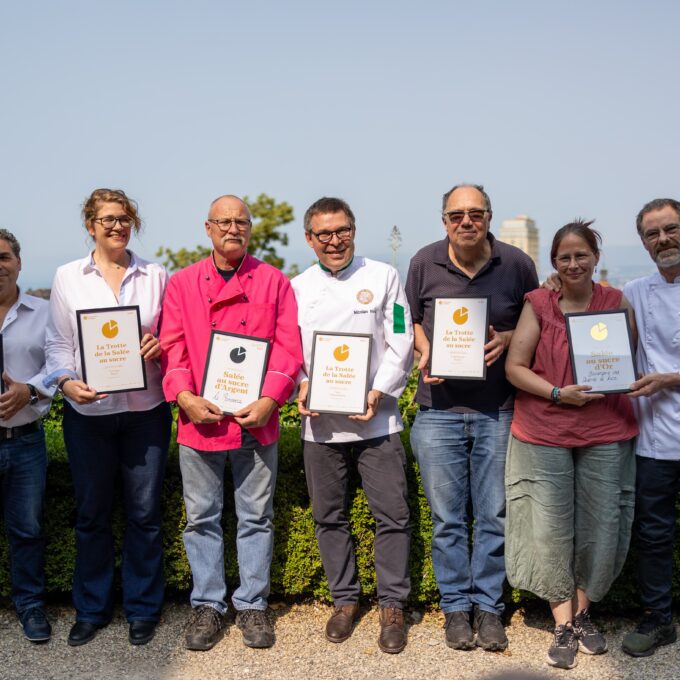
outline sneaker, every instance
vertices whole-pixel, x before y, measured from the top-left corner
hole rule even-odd
[[[578,641],[579,648],[582,652],[595,655],[605,653],[608,649],[606,640],[602,634],[591,621],[588,608],[575,615],[573,625],[574,633]]]
[[[445,622],[444,627],[447,647],[448,646],[454,649],[465,650],[469,650],[474,648],[474,638],[472,629],[469,620],[469,612],[465,611],[456,611],[445,614]]]
[[[477,632],[476,645],[487,651],[501,651],[506,649],[508,645],[508,640],[500,616],[496,614],[475,608],[473,628]]]
[[[214,647],[222,636],[224,627],[224,617],[218,610],[209,605],[202,605],[193,610],[185,632],[185,645],[188,650],[206,651]]]
[[[547,661],[549,665],[559,668],[566,669],[574,668],[577,664],[576,655],[578,648],[578,643],[571,623],[556,626],[554,633],[554,639],[548,651]]]
[[[273,646],[275,640],[274,627],[268,611],[257,610],[253,609],[247,609],[236,612],[236,624],[242,633],[244,644],[249,647],[256,648],[268,648]]]
[[[36,643],[46,642],[50,640],[51,636],[51,626],[42,607],[36,606],[23,611],[19,616],[20,623],[23,629],[24,635],[27,640]]]
[[[674,643],[677,639],[676,629],[672,621],[666,623],[659,612],[647,609],[635,630],[629,633],[623,638],[622,645],[623,651],[632,656],[637,657],[651,656],[659,646]]]

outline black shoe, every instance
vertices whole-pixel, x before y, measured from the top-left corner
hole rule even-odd
[[[472,629],[469,620],[469,612],[465,611],[456,611],[445,614],[445,622],[444,627],[447,647],[448,646],[454,649],[465,650],[469,650],[474,648],[474,638]]]
[[[481,610],[477,607],[474,614],[474,628],[477,633],[476,644],[487,651],[501,651],[506,649],[508,645],[508,641],[500,616],[494,613]]]
[[[676,630],[672,620],[667,620],[660,612],[647,610],[635,630],[624,636],[622,643],[622,650],[633,657],[643,657],[653,655],[658,647],[676,642],[677,638]]]
[[[219,641],[222,636],[224,627],[224,617],[218,610],[209,605],[202,605],[193,610],[192,615],[187,625],[185,636],[185,642],[186,648],[191,650],[206,651],[210,649]]]
[[[88,622],[77,621],[71,628],[67,641],[69,646],[79,646],[88,643],[94,639],[98,630],[104,626]]]
[[[249,647],[256,648],[267,648],[273,646],[275,640],[274,627],[269,612],[260,610],[250,609],[238,611],[236,615],[236,623],[242,633],[244,644]]]
[[[579,650],[585,653],[595,655],[602,654],[606,652],[608,648],[606,640],[603,635],[591,621],[588,609],[584,609],[575,616],[573,623],[574,631],[579,644]]]
[[[549,665],[559,668],[566,669],[572,669],[577,665],[576,654],[578,650],[578,643],[571,623],[556,626],[554,633],[554,639],[548,651],[547,661]]]
[[[40,643],[49,641],[51,636],[51,626],[42,607],[36,606],[23,611],[19,616],[20,623],[23,629],[25,638],[30,641],[36,643]]]
[[[154,621],[138,620],[134,620],[129,623],[129,642],[133,645],[142,645],[146,644],[153,639],[157,623]]]

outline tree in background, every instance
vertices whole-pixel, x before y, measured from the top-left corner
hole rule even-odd
[[[253,218],[253,223],[248,252],[260,259],[282,270],[286,262],[276,252],[277,245],[286,246],[288,242],[288,235],[281,231],[282,227],[294,220],[293,207],[286,202],[277,203],[275,199],[262,192],[253,202],[247,196],[243,199],[250,211]],[[206,257],[211,253],[211,248],[198,244],[195,249],[191,250],[184,248],[174,251],[168,248],[160,247],[155,256],[164,258],[163,263],[170,271],[177,271]]]

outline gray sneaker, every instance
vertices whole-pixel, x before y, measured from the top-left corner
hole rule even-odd
[[[647,609],[635,630],[629,633],[623,638],[622,645],[623,652],[635,657],[652,656],[658,647],[673,643],[678,639],[675,627],[672,621],[666,622],[659,612]]]
[[[554,633],[554,639],[548,651],[547,660],[548,664],[555,667],[565,669],[573,669],[577,664],[576,656],[578,648],[578,643],[571,623],[556,626]]]
[[[602,634],[591,621],[588,609],[584,609],[575,616],[573,624],[574,632],[578,641],[580,651],[589,654],[597,655],[605,653],[608,649],[606,640]]]
[[[272,647],[275,641],[274,626],[268,611],[257,610],[253,609],[237,611],[236,616],[236,624],[242,633],[244,645],[253,648],[265,648]]]
[[[185,633],[185,643],[187,650],[206,651],[212,648],[219,640],[222,636],[224,627],[224,617],[218,610],[211,606],[207,605],[202,605],[193,610],[191,617],[187,625]]]
[[[445,614],[445,622],[444,627],[445,631],[446,645],[454,649],[465,650],[471,650],[475,647],[473,632],[469,620],[469,612],[465,611],[456,611]]]

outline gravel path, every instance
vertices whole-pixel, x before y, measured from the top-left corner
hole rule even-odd
[[[153,641],[146,646],[134,647],[127,642],[127,624],[121,614],[90,643],[78,648],[69,648],[65,641],[73,619],[73,610],[68,607],[48,607],[48,613],[53,623],[53,640],[46,645],[34,645],[25,641],[12,609],[0,609],[0,676],[3,680],[104,679],[162,680],[251,678],[392,679],[454,680],[460,678],[521,680],[560,677],[572,680],[605,678],[675,680],[680,676],[680,643],[663,648],[649,659],[633,659],[620,652],[620,640],[633,622],[614,618],[597,619],[608,638],[610,653],[595,657],[579,654],[579,665],[571,671],[552,670],[544,661],[551,640],[549,619],[541,613],[516,611],[507,630],[510,646],[505,653],[489,653],[478,649],[467,652],[450,650],[444,643],[441,613],[411,612],[409,642],[405,651],[398,655],[383,654],[377,647],[378,618],[376,609],[365,609],[352,637],[344,644],[330,644],[323,637],[323,628],[330,611],[329,607],[313,604],[289,606],[275,603],[277,643],[271,650],[254,650],[244,647],[239,630],[231,622],[223,639],[210,652],[188,652],[183,645],[183,628],[191,610],[186,604],[170,603],[165,608],[162,622]]]

